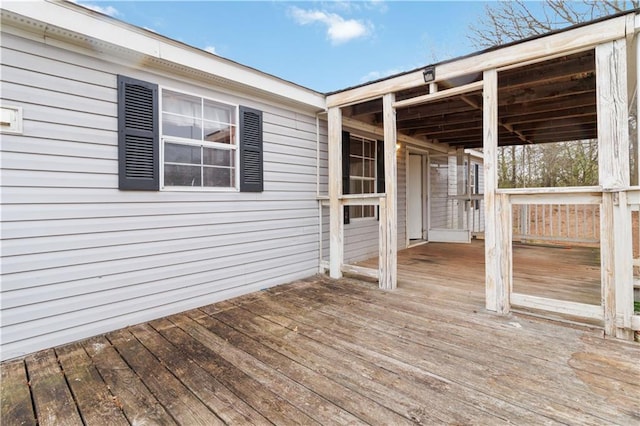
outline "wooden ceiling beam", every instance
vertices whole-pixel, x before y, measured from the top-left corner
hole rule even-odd
[[[568,93],[564,96],[552,99],[534,100],[517,104],[503,105],[499,107],[499,117],[506,120],[511,117],[524,114],[539,113],[555,113],[564,110],[577,107],[583,107],[592,105],[595,106],[596,102],[596,96],[595,91],[578,94]]]
[[[537,101],[547,99],[554,99],[565,96],[570,93],[576,95],[595,91],[595,77],[594,76],[579,80],[549,85],[535,86],[513,89],[499,87],[498,94],[499,106],[514,104],[519,104],[529,101]]]
[[[511,117],[505,121],[505,124],[514,125],[544,121],[551,121],[559,119],[567,119],[596,116],[596,105],[590,106],[567,109],[562,111],[562,114],[555,115],[551,115],[547,113],[523,114]]]
[[[499,72],[498,77],[499,87],[507,87],[511,89],[528,86],[553,83],[584,78],[586,74],[595,72],[595,52],[592,50],[587,51],[534,64],[520,68],[515,68]]]

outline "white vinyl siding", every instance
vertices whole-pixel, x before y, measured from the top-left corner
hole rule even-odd
[[[6,359],[301,278],[318,272],[318,215],[316,195],[316,121],[314,115],[241,96],[164,75],[147,73],[81,54],[2,33],[2,102],[24,108],[24,135],[2,135],[2,292],[1,296],[2,358]],[[118,191],[117,107],[116,74],[122,74],[237,105],[246,105],[263,111],[264,139],[264,193],[213,192]]]
[[[370,218],[365,220],[354,220],[344,226],[344,257],[345,263],[352,263],[379,256],[379,221]],[[406,168],[405,159],[405,148],[401,147],[396,153],[398,173],[398,188],[396,192],[398,201],[398,249],[406,249],[406,204],[405,187],[406,183],[405,172]],[[322,239],[323,261],[329,261],[329,208],[325,206],[321,209],[322,223]],[[327,175],[327,165],[321,166],[321,177]],[[326,140],[321,146],[321,150],[326,150]]]

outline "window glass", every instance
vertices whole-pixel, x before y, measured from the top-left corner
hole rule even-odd
[[[172,186],[183,186],[196,187],[201,186],[201,170],[200,166],[193,166],[169,164],[165,164],[164,173],[165,185]]]
[[[167,90],[163,90],[163,111],[166,112],[189,117],[201,118],[202,114],[201,99],[197,97]]]
[[[164,135],[190,139],[201,139],[202,135],[202,120],[189,117],[179,116],[164,113],[163,116],[163,133]]]
[[[350,194],[355,194],[376,193],[376,145],[377,141],[354,135],[351,134],[349,150],[350,154],[349,159],[349,184]],[[375,206],[350,206],[350,218],[356,218],[375,217],[376,211]]]
[[[165,146],[165,163],[174,163],[201,164],[201,151],[200,147],[180,144],[166,143]]]
[[[225,143],[228,144],[232,143],[234,139],[234,128],[227,124],[223,124],[214,122],[206,121],[203,122],[204,126],[204,139],[211,142]]]
[[[215,101],[169,90],[162,90],[162,133],[164,160],[164,187],[236,188],[236,173],[238,158],[237,153],[237,127],[236,123],[237,107],[220,103]]]

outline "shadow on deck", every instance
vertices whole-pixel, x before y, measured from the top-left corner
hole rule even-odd
[[[170,424],[427,424],[540,424],[544,423],[593,424],[637,424],[640,420],[640,345],[603,339],[595,333],[515,315],[503,317],[484,312],[483,257],[459,256],[455,262],[443,251],[429,255],[421,247],[402,252],[400,286],[393,292],[380,291],[372,284],[350,279],[333,280],[319,276],[42,352],[2,364],[2,424],[34,424],[36,416],[40,424],[137,424],[143,422]],[[415,272],[428,265],[429,275],[417,279]],[[459,254],[462,246],[449,244],[446,250]]]

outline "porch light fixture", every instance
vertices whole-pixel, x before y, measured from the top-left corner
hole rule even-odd
[[[435,80],[435,66],[427,66],[423,71],[424,83],[429,83]]]

